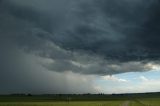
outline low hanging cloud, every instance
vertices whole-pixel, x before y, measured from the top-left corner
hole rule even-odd
[[[125,79],[120,78],[113,76],[105,76],[101,78],[108,81],[119,82],[121,83],[122,81],[124,83],[125,82],[129,82]]]
[[[159,44],[160,40],[159,36],[160,32],[159,29],[160,25],[159,20],[160,15],[159,12],[159,0],[150,0],[146,2],[145,0],[123,0],[119,1],[115,0],[110,1],[102,0],[101,1],[95,0],[81,0],[77,1],[73,0],[34,0],[0,0],[0,45],[1,43],[0,50],[2,51],[0,55],[1,58],[0,63],[1,75],[7,75],[9,71],[8,67],[15,67],[11,73],[19,73],[24,70],[27,74],[26,68],[21,68],[33,60],[30,56],[30,61],[25,62],[27,58],[22,58],[29,55],[33,56],[36,61],[35,66],[33,66],[29,69],[31,74],[32,71],[36,73],[34,67],[38,67],[41,70],[46,70],[49,75],[49,71],[61,74],[68,72],[78,75],[86,76],[95,75],[102,76],[130,72],[140,72],[152,70],[159,66],[160,50]],[[85,84],[87,85],[91,78],[88,78]],[[27,65],[30,67],[31,63]],[[90,89],[89,87],[84,89]],[[95,91],[92,88],[91,91]]]
[[[75,1],[70,0],[66,4],[66,0],[58,1],[54,1],[46,0],[48,1],[39,0],[28,1],[18,0],[9,0],[1,2],[1,31],[2,39],[6,39],[13,42],[19,49],[23,49],[27,52],[31,53],[35,53],[35,55],[39,55],[45,58],[49,58],[55,62],[43,65],[52,70],[60,71],[64,71],[69,70],[79,73],[88,74],[113,74],[134,71],[143,71],[150,70],[146,66],[148,62],[158,60],[159,56],[159,47],[157,47],[158,38],[159,30],[154,31],[154,36],[151,31],[147,34],[146,30],[151,29],[144,25],[152,20],[152,18],[149,18],[151,12],[156,15],[155,11],[158,0],[150,1],[144,4],[144,0],[136,1],[133,2],[124,0],[120,2],[114,0],[112,1],[103,1],[99,2],[95,0],[89,1],[91,0],[83,1],[85,0]],[[147,46],[149,43],[155,47]],[[145,39],[142,37],[146,35]],[[113,6],[112,10],[110,6]],[[158,27],[157,25],[152,27]]]

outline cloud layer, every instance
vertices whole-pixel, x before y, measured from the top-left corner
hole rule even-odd
[[[115,0],[110,1],[108,0],[81,0],[77,1],[73,0],[26,0],[0,0],[0,40],[1,44],[0,49],[2,51],[0,55],[1,58],[0,63],[1,76],[3,80],[1,84],[6,80],[3,76],[14,78],[18,75],[20,76],[24,73],[31,73],[25,78],[34,73],[42,73],[42,72],[35,71],[37,66],[38,70],[45,70],[49,75],[49,71],[53,71],[55,73],[63,74],[61,78],[67,75],[66,72],[74,73],[69,77],[76,75],[76,74],[81,75],[80,79],[87,76],[94,75],[109,75],[130,72],[140,72],[152,70],[159,62],[160,55],[160,49],[159,44],[160,40],[159,36],[160,32],[159,28],[160,23],[159,19],[160,17],[159,0],[150,0],[146,2],[145,0],[123,0],[119,1]],[[54,81],[57,84],[59,79],[54,74],[52,79],[58,79]],[[90,82],[92,78],[89,77],[86,81],[84,85]],[[27,64],[36,60],[35,66]],[[90,88],[83,88],[87,90],[95,91]],[[15,80],[16,83],[20,78]],[[17,73],[14,77],[13,73]],[[74,82],[70,78],[69,81]],[[71,85],[75,86],[75,82]],[[29,61],[25,58],[28,57]],[[81,91],[79,90],[75,92]]]

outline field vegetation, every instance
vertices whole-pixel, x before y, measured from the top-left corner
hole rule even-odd
[[[91,94],[75,95],[77,94],[67,95],[62,94],[52,95],[32,95],[30,94],[26,95],[22,94],[10,95],[6,95],[0,96],[0,106],[160,106],[160,93],[148,93],[146,94],[124,94],[114,95],[94,94],[96,95]]]

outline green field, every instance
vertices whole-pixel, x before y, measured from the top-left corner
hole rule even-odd
[[[74,101],[68,102],[62,102],[64,101],[58,102],[0,102],[0,106],[158,106],[160,105],[160,101],[156,100],[147,101],[143,100],[142,103],[135,101],[80,101],[74,102],[76,101],[72,102]],[[126,103],[127,102],[129,103]]]
[[[82,102],[69,102],[71,103],[65,102],[23,102],[19,103],[13,102],[9,103],[3,102],[5,103],[0,103],[0,106],[120,106],[120,104],[124,103],[121,101],[115,101],[117,102],[109,101],[105,102],[107,101],[98,101],[92,102],[94,101],[89,102],[85,102],[81,101]]]
[[[160,98],[148,98],[144,99],[138,100],[142,102],[141,103],[145,104],[146,106],[150,105],[148,106],[160,106]]]
[[[1,101],[0,106],[159,106],[160,101],[159,103],[158,100],[156,103],[152,102],[154,103],[148,104],[146,101],[146,104],[144,104],[134,101],[79,101],[77,102],[68,102],[70,103],[66,102],[2,102]]]
[[[144,94],[140,95],[134,94],[136,95],[44,95],[26,96],[28,95],[22,96],[0,96],[0,106],[160,106],[160,98],[159,94],[157,95],[147,94],[149,95]]]

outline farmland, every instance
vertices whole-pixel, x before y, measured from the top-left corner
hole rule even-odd
[[[115,101],[117,102],[107,101],[108,102],[104,101],[98,101],[92,102],[94,101],[88,102],[90,101],[86,102],[80,101],[82,102],[69,102],[71,103],[63,102],[23,102],[19,103],[15,102],[14,104],[14,102],[8,103],[1,103],[0,106],[119,106],[119,104],[122,104],[122,101]]]
[[[147,94],[127,94],[113,95],[109,95],[97,94],[93,95],[89,94],[81,95],[66,95],[62,94],[56,95],[6,95],[0,96],[0,106],[159,106],[160,104],[160,97],[159,93],[151,93]]]

